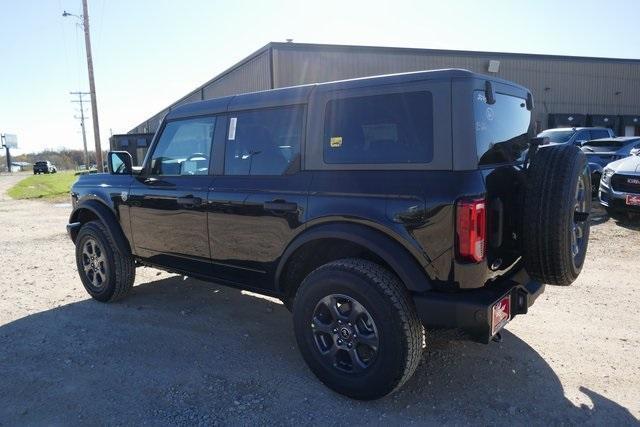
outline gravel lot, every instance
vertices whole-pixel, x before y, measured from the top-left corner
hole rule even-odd
[[[0,425],[103,424],[198,424],[363,424],[577,424],[638,425],[640,414],[640,297],[638,274],[640,259],[640,224],[617,224],[596,213],[587,262],[580,279],[569,288],[549,287],[527,316],[518,317],[507,326],[502,344],[481,345],[455,341],[445,334],[430,337],[424,359],[412,380],[399,393],[375,402],[357,402],[336,395],[320,384],[305,366],[295,346],[290,314],[278,303],[228,288],[147,269],[139,269],[133,293],[122,302],[107,305],[89,300],[77,276],[72,245],[64,233],[70,206],[64,203],[10,200],[3,192],[21,176],[0,176],[0,210],[2,259],[0,281]]]

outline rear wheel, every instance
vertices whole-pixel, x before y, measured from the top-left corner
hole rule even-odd
[[[119,249],[102,223],[98,221],[91,221],[81,226],[76,239],[76,260],[78,272],[85,288],[90,295],[95,299],[102,302],[112,302],[125,296],[132,287],[135,277],[135,267],[133,259],[130,253],[124,253]]]
[[[400,281],[389,271],[372,262],[360,259],[344,259],[329,263],[315,270],[305,279],[297,293],[294,303],[294,328],[299,348],[306,362],[315,375],[326,385],[337,392],[353,398],[365,400],[375,399],[386,395],[401,387],[411,376],[417,367],[422,350],[423,330],[410,298]]]

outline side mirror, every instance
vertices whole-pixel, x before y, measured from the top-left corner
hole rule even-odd
[[[640,156],[640,148],[635,148],[630,151],[630,155]]]
[[[575,143],[576,145],[581,146],[585,145],[588,141],[586,140],[576,140]]]
[[[108,169],[111,174],[130,175],[132,174],[133,167],[132,166],[132,158],[131,154],[125,151],[112,151],[108,153]]]

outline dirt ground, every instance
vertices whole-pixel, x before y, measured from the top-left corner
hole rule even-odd
[[[131,295],[121,302],[107,305],[89,300],[76,273],[73,246],[64,233],[70,207],[67,203],[9,200],[3,192],[20,177],[0,175],[0,254],[0,425],[122,424],[179,425],[241,424],[245,425],[436,424],[557,424],[639,425],[640,409],[640,225],[617,223],[595,213],[588,256],[581,278],[569,288],[549,287],[526,316],[517,317],[506,328],[501,344],[483,345],[454,341],[442,334],[428,339],[428,348],[414,378],[398,393],[374,402],[356,402],[335,394],[319,383],[306,367],[297,350],[292,331],[291,316],[281,304],[229,288],[141,268]]]

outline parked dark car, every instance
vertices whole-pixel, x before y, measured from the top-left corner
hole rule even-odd
[[[587,156],[594,191],[594,195],[597,192],[604,167],[608,164],[617,160],[630,156],[633,149],[640,149],[640,137],[619,137],[615,138],[606,138],[589,141],[582,146],[582,150]]]
[[[33,172],[34,174],[38,174],[45,173],[43,174],[56,173],[57,169],[55,165],[54,165],[49,161],[38,161],[34,163],[33,168]]]
[[[547,129],[536,136],[549,138],[549,143],[555,144],[562,143],[567,143],[580,146],[590,140],[602,138],[611,138],[615,137],[613,130],[605,127],[575,127],[571,128],[561,128]]]
[[[599,188],[599,195],[600,203],[606,208],[608,215],[615,219],[622,219],[631,215],[640,216],[640,152],[631,156],[609,163],[604,169]]]
[[[420,361],[426,328],[457,328],[472,340],[488,344],[515,315],[525,314],[547,284],[570,285],[583,267],[589,234],[590,184],[585,155],[574,145],[543,146],[529,134],[533,99],[528,89],[506,81],[461,70],[444,70],[401,74],[287,88],[187,104],[171,110],[161,124],[141,168],[134,168],[128,152],[109,152],[109,174],[82,175],[72,188],[73,211],[67,229],[76,247],[77,269],[87,292],[98,301],[109,302],[125,296],[133,284],[136,265],[147,265],[280,298],[293,313],[294,334],[304,359],[318,378],[333,390],[358,399],[375,399],[397,390],[411,375]]]

